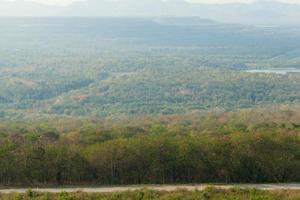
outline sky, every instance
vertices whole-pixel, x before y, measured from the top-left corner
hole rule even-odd
[[[67,6],[71,4],[76,1],[85,1],[83,0],[23,0],[26,1],[30,1],[38,3],[45,5],[50,5],[63,6]],[[4,0],[7,1],[19,1],[17,0]]]
[[[260,1],[258,0],[185,0],[192,3],[215,4],[219,4],[234,3],[251,3],[255,1]],[[86,1],[84,0],[24,0],[26,1],[30,1],[46,5],[66,6],[70,5],[74,2],[77,1]],[[300,4],[300,0],[274,0],[280,2],[294,4]],[[4,0],[7,1],[19,1],[17,0]],[[114,1],[123,1],[121,0],[111,0]],[[100,1],[102,0],[98,0]],[[168,0],[164,0],[166,1]]]

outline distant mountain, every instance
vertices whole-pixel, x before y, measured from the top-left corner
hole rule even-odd
[[[0,0],[0,16],[48,16],[63,15],[65,8],[54,6],[48,6],[32,2],[22,0],[12,1]]]
[[[46,6],[26,1],[8,2],[3,1],[0,0],[0,15],[8,15],[43,16],[47,15],[52,16],[124,16],[135,17],[164,16],[194,16],[230,23],[236,23],[254,25],[266,25],[270,26],[275,25],[300,25],[300,5],[296,4],[290,4],[269,0],[259,0],[251,4],[240,4],[236,3],[228,4],[203,4],[189,3],[184,0],[170,0],[166,1],[158,0],[123,0],[119,1],[111,0],[89,0],[82,2],[76,2],[69,6],[65,7]]]
[[[172,0],[168,1],[154,0],[123,0],[119,2],[106,0],[102,1],[96,0],[90,0],[86,2],[77,3],[67,9],[69,10],[64,14],[71,15],[100,16],[196,16],[224,22],[257,25],[291,25],[300,24],[300,6],[295,4],[289,4],[272,1],[260,1],[250,4],[233,4],[213,5],[189,3],[183,0]]]

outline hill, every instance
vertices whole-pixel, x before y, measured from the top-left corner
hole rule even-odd
[[[298,104],[300,99],[299,88],[299,73],[289,73],[284,75],[264,73],[255,74],[246,72],[250,69],[297,68],[299,64],[299,52],[300,35],[297,28],[262,28],[218,23],[213,21],[196,18],[1,18],[0,23],[2,29],[0,36],[0,84],[0,109],[2,118],[37,116],[74,116],[107,117],[146,115],[158,115],[204,111],[213,109],[232,110],[243,108],[252,108],[284,104],[289,105]]]

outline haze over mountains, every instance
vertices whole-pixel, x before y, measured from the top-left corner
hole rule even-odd
[[[58,6],[41,4],[27,1],[20,0],[14,1],[0,0],[0,16],[91,16],[142,17],[173,16],[195,16],[223,22],[256,25],[265,25],[269,26],[278,25],[300,25],[300,5],[281,2],[273,0],[262,0],[247,4],[238,3],[220,4],[211,4],[191,3],[184,0],[170,0],[166,1],[160,0],[124,0],[120,1],[110,0],[96,0],[78,1],[66,6]]]

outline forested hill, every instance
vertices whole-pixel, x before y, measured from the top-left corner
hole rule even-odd
[[[27,117],[58,116],[109,117],[176,114],[215,109],[226,110],[234,110],[242,108],[253,108],[277,105],[298,105],[300,98],[300,74],[295,72],[291,73],[250,73],[245,70],[258,69],[291,69],[295,71],[300,67],[300,31],[298,27],[263,28],[226,24],[195,18],[0,18],[0,117],[8,119],[22,119]]]
[[[300,27],[258,27],[224,24],[197,18],[0,18],[0,186],[35,186],[92,184],[99,185],[205,183],[239,183],[300,182],[300,125]]]

